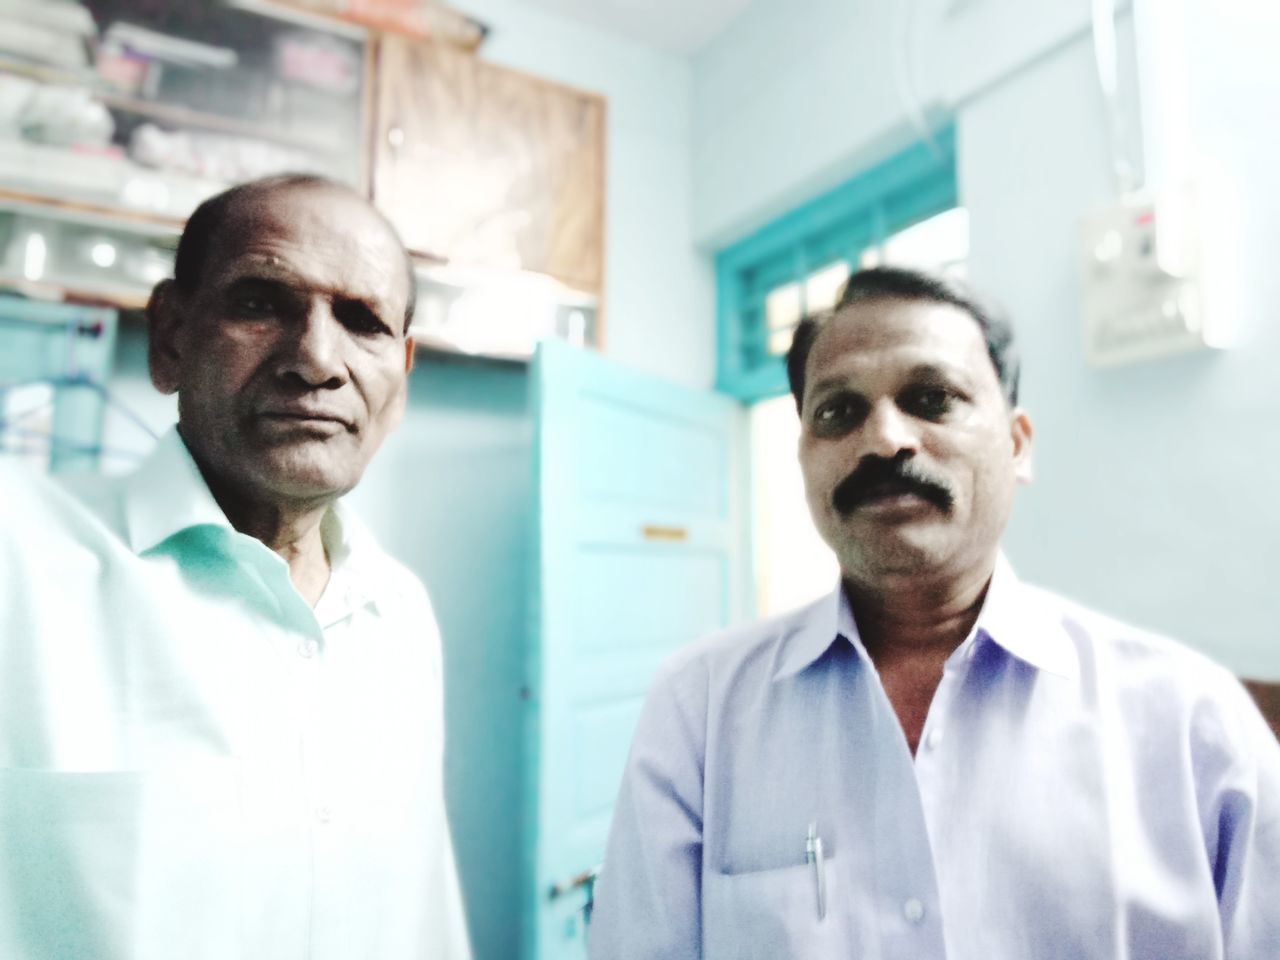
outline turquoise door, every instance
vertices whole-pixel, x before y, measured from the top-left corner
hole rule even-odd
[[[525,824],[528,888],[523,930],[524,960],[578,960],[584,956],[584,905],[590,888],[584,877],[601,862],[615,796],[645,691],[661,659],[680,646],[737,618],[744,606],[744,550],[738,442],[742,436],[740,407],[723,396],[669,384],[556,341],[541,345],[532,367],[537,523],[530,660],[529,821]]]

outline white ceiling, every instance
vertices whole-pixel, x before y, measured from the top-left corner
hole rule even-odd
[[[696,52],[722,32],[750,4],[751,0],[523,0],[528,4],[587,23],[676,54],[687,55]]]

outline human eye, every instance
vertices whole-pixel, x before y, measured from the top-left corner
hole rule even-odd
[[[236,315],[249,319],[258,319],[278,316],[288,311],[290,305],[288,295],[275,284],[258,281],[246,281],[232,285],[228,297],[231,308]]]
[[[951,413],[962,399],[957,392],[945,386],[937,385],[924,385],[911,388],[900,399],[901,408],[909,414],[929,420],[941,420]]]
[[[822,435],[841,434],[856,425],[864,414],[865,404],[853,395],[845,394],[838,394],[821,401],[816,405],[811,416],[811,425],[814,432]]]
[[[374,309],[366,303],[356,300],[339,299],[335,302],[333,308],[334,316],[349,330],[357,334],[371,336],[393,336],[393,330],[382,320]]]

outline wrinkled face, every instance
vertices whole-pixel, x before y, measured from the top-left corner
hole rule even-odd
[[[388,432],[398,423],[406,403],[406,377],[414,352],[403,328],[408,288],[401,245],[380,218],[358,197],[328,188],[295,187],[248,199],[236,206],[214,239],[196,290],[186,296],[172,286],[153,310],[152,380],[163,392],[178,392],[180,430],[201,467],[240,495],[268,502],[291,502],[332,499],[352,488]]]
[[[836,313],[819,332],[807,361],[799,454],[809,505],[819,532],[836,553],[845,577],[859,583],[879,583],[892,576],[957,576],[991,561],[1010,514],[1015,484],[1030,479],[1031,425],[1024,412],[1008,407],[978,324],[958,307],[925,301],[882,299],[853,304]]]

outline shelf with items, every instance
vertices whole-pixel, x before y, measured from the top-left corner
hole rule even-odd
[[[94,59],[99,77],[98,99],[111,110],[120,130],[117,138],[144,162],[164,165],[177,152],[182,169],[206,171],[208,167],[227,170],[224,179],[235,181],[289,169],[307,169],[359,183],[363,164],[365,59],[365,42],[283,24],[224,7],[216,29],[210,24],[193,36],[174,36],[123,21],[113,22],[105,31]],[[133,144],[139,122],[160,127],[173,143],[151,131],[148,142]],[[208,165],[201,165],[201,154],[211,155]]]
[[[116,205],[56,197],[0,186],[0,212],[7,210],[47,216],[53,219],[68,219],[75,222],[112,227],[134,228],[157,235],[177,235],[183,226],[184,218],[139,210],[126,209]]]
[[[93,97],[111,110],[151,119],[180,128],[194,128],[230,134],[252,140],[260,140],[296,148],[328,157],[341,155],[345,152],[339,144],[331,142],[320,143],[311,141],[262,123],[244,121],[222,115],[194,110],[185,107],[134,98],[107,91],[97,91]]]
[[[100,33],[85,13],[97,43],[84,45],[83,63],[39,63],[0,46],[0,186],[183,218],[204,196],[238,182],[284,171],[306,171],[331,176],[363,189],[367,178],[367,73],[364,40],[322,32],[218,4],[179,2],[161,8],[141,0],[89,0],[82,5],[59,0],[62,5],[89,12],[105,27]]]
[[[527,361],[535,351],[538,341],[547,338],[563,339],[578,346],[600,346],[603,340],[601,303],[597,296],[560,282],[547,275],[523,271],[419,262],[417,266],[418,292],[417,306],[411,331],[419,347],[506,360]]]
[[[69,68],[42,64],[24,60],[8,55],[0,54],[0,73],[23,77],[36,81],[69,85],[92,85],[97,82],[92,69],[74,70]]]
[[[334,175],[365,191],[398,228],[424,275],[416,332],[425,347],[488,356],[526,358],[539,338],[550,336],[597,347],[603,340],[605,156],[606,105],[602,97],[486,63],[444,42],[412,39],[413,30],[350,25],[345,18],[377,12],[372,0],[82,0],[102,29],[96,46],[86,45],[83,71],[64,64],[34,65],[0,51],[0,213],[52,221],[77,221],[101,230],[153,235],[152,273],[161,269],[164,245],[200,201],[234,183],[287,169]],[[115,245],[122,265],[126,241],[86,241],[66,228],[45,230],[49,265],[33,280],[10,244],[0,284],[135,308],[144,303],[152,278],[120,277],[92,262],[93,246]],[[5,78],[20,78],[40,88],[41,109],[13,112],[21,91]]]
[[[0,192],[0,287],[37,299],[59,299],[136,310],[144,306],[154,284],[171,275],[180,222],[138,218],[126,222],[99,207],[77,203],[47,204],[8,190]]]
[[[194,176],[161,172],[133,161],[118,149],[76,149],[0,139],[0,191],[22,201],[53,207],[88,207],[101,214],[113,213],[125,221],[141,219],[181,223],[200,202],[225,188],[224,182]]]

